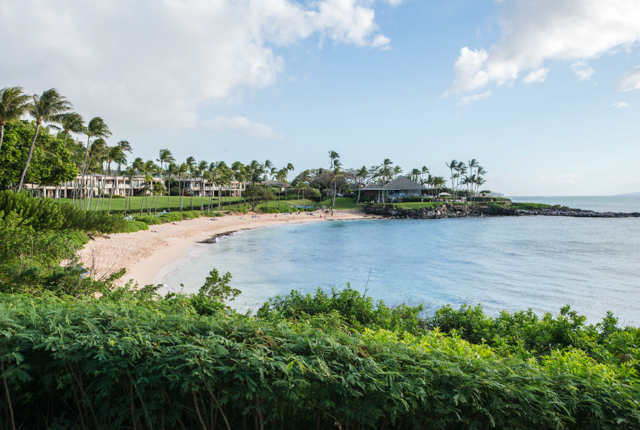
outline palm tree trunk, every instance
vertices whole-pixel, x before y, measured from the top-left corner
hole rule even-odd
[[[170,191],[171,181],[171,173],[169,174],[168,187],[168,206],[167,211],[170,212],[171,210],[170,199],[171,189]],[[173,169],[170,171],[174,171]]]
[[[24,183],[24,179],[31,161],[36,141],[39,131],[41,124],[38,120],[36,128],[36,131],[31,144],[29,154],[27,159],[26,164],[21,176],[18,188],[19,193],[22,189]]]
[[[201,188],[201,212],[203,209],[203,205],[205,189],[204,177],[202,177]]]
[[[87,168],[87,162],[90,146],[90,136],[88,136],[88,138],[87,147],[85,152],[85,156],[82,168],[82,174],[81,179],[82,177],[82,181],[84,184],[84,179],[86,174]]]

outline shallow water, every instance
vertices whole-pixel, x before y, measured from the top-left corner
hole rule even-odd
[[[609,309],[625,324],[640,326],[640,218],[592,219],[556,217],[506,217],[500,218],[428,220],[367,220],[287,225],[236,234],[208,247],[203,253],[166,278],[165,284],[177,291],[183,283],[185,292],[196,292],[212,268],[233,273],[232,285],[244,292],[233,303],[239,310],[256,309],[267,299],[294,289],[309,293],[317,288],[343,287],[347,284],[389,304],[424,302],[431,310],[448,303],[454,305],[482,303],[487,312],[494,315],[503,309],[511,312],[531,308],[537,313],[556,312],[566,304],[588,317],[591,322],[598,322]]]

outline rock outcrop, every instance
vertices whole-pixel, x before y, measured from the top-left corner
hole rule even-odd
[[[551,208],[525,210],[506,207],[471,206],[446,204],[438,207],[415,209],[405,209],[393,207],[382,207],[368,206],[365,210],[365,214],[380,216],[385,218],[400,219],[433,219],[456,218],[475,218],[509,216],[558,216],[592,218],[617,218],[640,217],[640,213],[636,212],[630,213],[597,212],[586,210],[563,208],[559,209]]]

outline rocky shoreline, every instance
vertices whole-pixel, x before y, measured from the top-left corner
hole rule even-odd
[[[553,208],[524,210],[505,207],[500,208],[484,206],[476,206],[454,205],[448,204],[432,208],[410,209],[368,206],[365,210],[365,214],[379,216],[384,218],[395,219],[434,219],[457,218],[475,218],[492,217],[515,216],[556,216],[590,218],[619,218],[640,217],[640,213],[636,212],[630,213],[598,212],[587,210],[564,208],[557,209]]]

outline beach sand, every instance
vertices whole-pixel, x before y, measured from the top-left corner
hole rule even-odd
[[[184,253],[198,242],[208,239],[217,234],[291,223],[306,223],[324,221],[370,219],[376,218],[356,211],[334,211],[334,217],[316,211],[312,217],[306,213],[287,215],[259,214],[257,218],[252,218],[251,213],[244,215],[237,214],[220,217],[215,221],[211,218],[205,217],[173,223],[149,226],[149,231],[113,234],[91,240],[79,254],[82,264],[95,279],[102,279],[122,268],[126,268],[126,274],[115,283],[121,286],[131,280],[141,286],[160,282],[164,273],[174,270],[193,256],[188,256]]]

